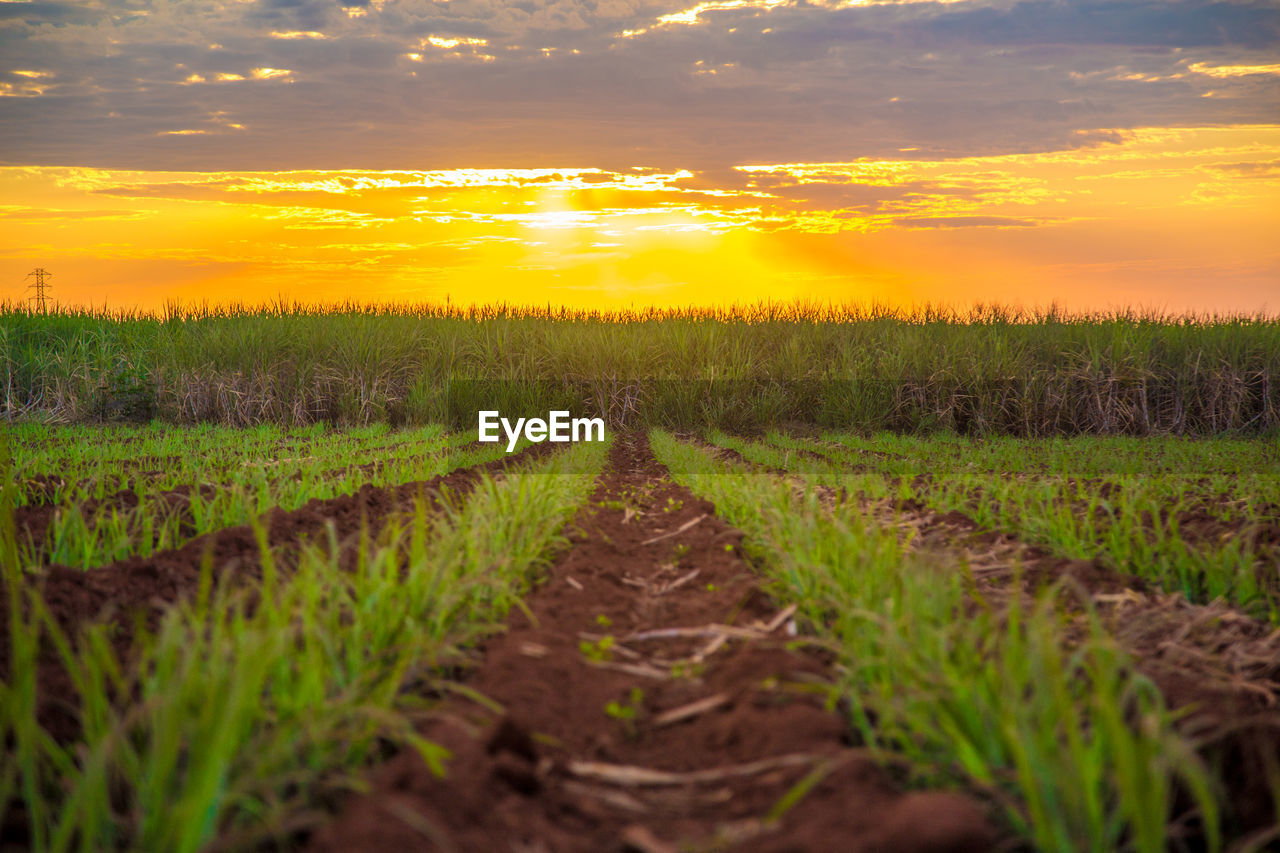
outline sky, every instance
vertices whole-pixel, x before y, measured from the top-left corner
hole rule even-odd
[[[837,303],[1058,306],[1077,311],[1277,312],[1280,294],[1280,2],[1175,0],[530,0],[139,0],[64,2],[0,0],[0,300],[25,299],[33,268],[48,270],[54,298],[63,304],[156,311],[168,303],[301,301],[508,302],[594,308],[802,300]]]

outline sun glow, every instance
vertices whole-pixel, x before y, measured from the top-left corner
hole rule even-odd
[[[244,299],[246,280],[270,283],[254,290],[261,297],[343,298],[357,292],[369,300],[548,301],[579,307],[608,307],[631,303],[701,304],[769,298],[868,299],[904,304],[966,293],[987,301],[1035,302],[1020,282],[1033,281],[1074,295],[1082,306],[1158,294],[1178,307],[1212,308],[1230,293],[1240,306],[1264,301],[1278,263],[1270,244],[1280,220],[1280,126],[1208,129],[1153,128],[1110,135],[1118,142],[1053,152],[962,158],[861,159],[847,162],[744,164],[715,178],[690,169],[584,168],[234,172],[162,172],[30,167],[0,168],[1,217],[8,242],[0,249],[0,268],[19,282],[34,258],[59,272],[59,295],[71,301],[157,307],[170,298]],[[176,141],[243,127],[219,110],[208,115],[208,127],[177,127],[162,132]]]

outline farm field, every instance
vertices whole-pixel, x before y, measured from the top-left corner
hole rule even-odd
[[[525,445],[514,455],[446,427],[171,427],[14,425],[2,503],[6,604],[0,625],[2,838],[35,849],[506,849],[533,844],[549,850],[819,850],[842,838],[843,849],[960,850],[1267,849],[1280,817],[1280,460],[1274,439],[1087,436],[1031,439],[827,432],[811,427],[747,437],[717,430],[611,430],[608,444]]]
[[[1280,0],[205,0],[0,1],[0,647],[0,853],[1280,853],[1280,112]]]

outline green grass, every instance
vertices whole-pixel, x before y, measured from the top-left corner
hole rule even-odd
[[[1004,602],[974,600],[961,567],[926,562],[904,552],[896,530],[879,528],[852,502],[823,507],[811,492],[801,498],[783,478],[749,472],[659,431],[651,434],[653,449],[675,478],[715,504],[721,516],[747,533],[746,549],[768,574],[780,599],[797,602],[802,620],[813,633],[835,642],[845,674],[840,688],[854,726],[866,745],[912,762],[921,783],[951,782],[988,791],[1012,827],[1038,849],[1047,851],[1114,850],[1164,851],[1170,847],[1175,788],[1191,792],[1212,849],[1219,844],[1217,791],[1187,740],[1178,734],[1156,688],[1139,674],[1091,614],[1082,625],[1066,625],[1060,605],[1068,591],[1052,587],[1030,603],[1014,595]]]
[[[1108,568],[1133,574],[1201,603],[1220,598],[1261,618],[1280,619],[1280,545],[1272,539],[1280,513],[1280,445],[1271,440],[1101,437],[1031,440],[1003,437],[980,440],[966,437],[828,434],[808,441],[773,433],[762,443],[716,434],[711,437],[755,462],[792,469],[827,485],[875,497],[914,498],[940,511],[961,510],[985,529],[1011,533],[1067,558],[1099,559]]]
[[[505,447],[469,447],[473,434],[446,435],[439,426],[389,431],[384,425],[337,431],[316,427],[285,429],[270,425],[249,429],[208,426],[180,430],[155,424],[141,428],[54,427],[23,425],[13,428],[18,486],[35,485],[38,477],[56,476],[51,492],[20,489],[19,503],[46,503],[58,509],[41,543],[20,535],[19,548],[27,567],[52,563],[87,568],[135,555],[142,556],[175,547],[204,532],[246,523],[274,506],[290,511],[312,500],[353,493],[363,485],[381,486],[423,480],[505,455]],[[139,499],[136,508],[121,505],[119,491],[128,489]],[[167,492],[184,488],[186,495],[176,500]]]
[[[602,444],[584,444],[531,469],[509,472],[497,481],[484,477],[466,504],[441,514],[422,511],[371,532],[354,572],[338,567],[336,543],[306,549],[296,570],[282,576],[267,559],[260,587],[218,585],[206,565],[198,597],[167,611],[156,634],[139,639],[129,662],[117,660],[101,625],[73,639],[61,636],[19,570],[12,526],[4,526],[5,588],[10,614],[13,679],[0,685],[0,812],[22,806],[30,820],[33,846],[40,850],[138,849],[184,851],[200,850],[214,839],[239,850],[259,845],[286,846],[295,833],[314,824],[319,805],[358,782],[361,771],[384,754],[387,743],[419,751],[433,768],[447,767],[447,755],[415,733],[412,721],[428,700],[438,668],[455,660],[454,650],[492,628],[525,590],[558,542],[560,529],[589,489],[605,458]],[[35,657],[41,648],[55,650],[73,680],[81,702],[82,743],[56,744],[38,727],[35,714]],[[6,475],[0,521],[12,521],[13,481]]]
[[[985,307],[963,315],[927,308],[915,312],[793,304],[711,311],[653,310],[607,314],[499,306],[479,309],[384,305],[173,308],[163,316],[70,309],[47,315],[0,303],[0,350],[6,417],[68,422],[159,417],[173,423],[282,424],[446,423],[473,429],[477,405],[527,413],[570,407],[579,415],[604,415],[615,425],[754,431],[793,421],[836,429],[960,432],[1015,435],[1264,432],[1280,429],[1280,320],[1266,316],[1178,317],[1134,313],[1075,315]]]

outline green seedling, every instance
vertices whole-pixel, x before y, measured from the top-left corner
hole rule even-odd
[[[612,648],[615,644],[615,639],[609,634],[596,641],[582,640],[579,644],[579,650],[587,659],[596,662],[608,661],[612,659]]]
[[[670,669],[672,678],[679,679],[690,679],[700,677],[706,669],[704,664],[692,661],[681,660],[672,663]]]
[[[605,711],[606,715],[621,722],[629,740],[635,740],[638,736],[637,722],[641,715],[644,696],[644,691],[638,687],[632,687],[628,695],[628,701],[624,703],[612,700],[606,704]]]

